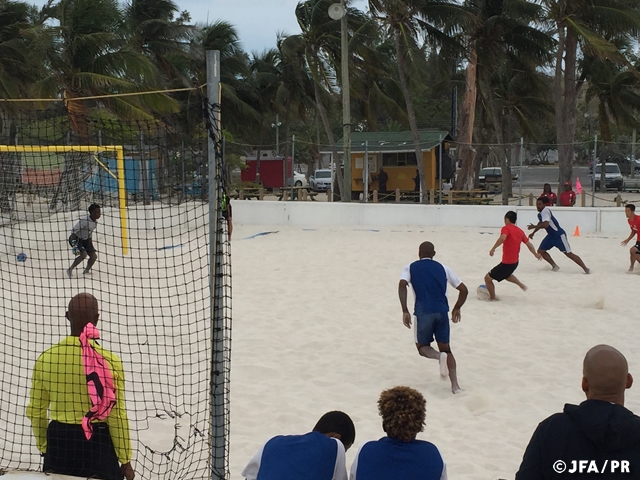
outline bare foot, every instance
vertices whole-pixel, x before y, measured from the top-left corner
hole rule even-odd
[[[585,269],[585,274],[589,274],[591,273],[590,269],[586,268],[588,269]]]
[[[452,386],[452,392],[454,395],[459,393],[463,391],[459,386],[460,385],[455,385],[457,386]]]
[[[491,298],[491,297],[487,300],[491,302],[498,301],[500,300],[496,297]]]
[[[447,354],[446,352],[442,352],[441,351],[439,360],[440,372],[440,377],[443,381],[447,379],[449,375],[449,372],[447,364]]]
[[[523,291],[527,291],[528,287],[526,285],[522,284],[520,287]]]
[[[627,272],[628,273],[633,273],[633,267],[630,267]]]
[[[552,270],[553,272],[557,272],[559,270],[559,266],[555,265],[553,267],[552,265]]]

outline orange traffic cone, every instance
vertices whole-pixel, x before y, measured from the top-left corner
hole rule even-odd
[[[579,225],[575,227],[574,235],[575,237],[579,237],[580,235]]]

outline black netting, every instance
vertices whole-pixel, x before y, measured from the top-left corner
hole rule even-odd
[[[42,470],[43,465],[27,410],[32,387],[39,389],[31,414],[56,398],[45,418],[61,421],[63,427],[74,424],[89,398],[69,393],[87,382],[69,367],[57,368],[46,363],[65,362],[65,356],[41,356],[41,379],[31,382],[38,356],[70,335],[70,323],[65,317],[69,300],[82,291],[92,294],[99,302],[101,346],[121,359],[126,381],[124,392],[133,455],[132,462],[138,479],[187,479],[227,477],[228,392],[231,307],[231,263],[226,216],[221,135],[215,116],[219,106],[207,104],[158,120],[124,122],[96,112],[91,118],[72,117],[60,108],[11,116],[0,142],[0,272],[2,284],[0,310],[0,470]],[[75,225],[86,221],[91,204],[99,204],[101,214],[89,243],[78,233],[75,249],[68,241]],[[73,456],[75,465],[94,455],[83,442],[66,442],[65,453]],[[93,245],[98,259],[87,273]],[[82,349],[73,340],[67,357]],[[210,223],[209,206],[215,206],[215,223]],[[209,150],[217,167],[209,173]],[[127,439],[114,439],[119,453]],[[113,438],[114,425],[107,420]],[[209,196],[209,184],[216,194]],[[77,426],[68,432],[75,436]]]

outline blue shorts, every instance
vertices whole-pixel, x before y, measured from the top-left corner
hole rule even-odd
[[[566,232],[561,234],[553,235],[547,235],[542,241],[539,247],[539,250],[547,251],[553,248],[558,248],[561,252],[566,253],[571,253],[571,249],[566,236]]]
[[[450,343],[450,328],[448,315],[445,311],[444,313],[435,313],[415,315],[414,330],[415,343],[423,345],[428,345],[433,342],[434,338],[439,343]]]

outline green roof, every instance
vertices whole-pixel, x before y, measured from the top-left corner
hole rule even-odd
[[[368,152],[406,152],[414,151],[413,137],[410,131],[396,132],[351,132],[351,152],[365,152],[365,143],[368,142]],[[440,139],[448,141],[452,140],[448,131],[440,130],[421,130],[419,132],[422,150],[429,150],[440,143]],[[338,152],[342,152],[343,146],[343,139],[341,138],[336,144]],[[328,146],[322,149],[322,153],[330,153],[332,149]]]

